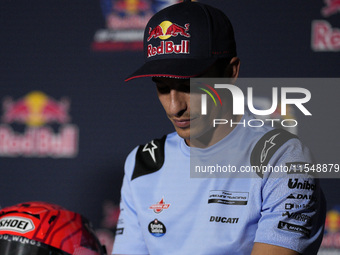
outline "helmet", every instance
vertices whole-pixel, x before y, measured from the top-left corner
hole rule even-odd
[[[59,205],[43,202],[27,202],[4,208],[0,210],[0,254],[3,255],[106,255],[105,248],[99,242],[92,229],[89,221],[81,215],[77,213],[69,211]]]

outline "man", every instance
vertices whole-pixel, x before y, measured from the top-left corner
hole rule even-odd
[[[239,73],[240,61],[237,56],[233,29],[227,17],[220,11],[212,7],[197,2],[185,1],[165,9],[154,15],[146,26],[144,40],[145,64],[126,80],[150,76],[156,84],[159,99],[176,132],[135,148],[127,158],[121,197],[121,211],[113,250],[113,254],[174,254],[178,255],[197,254],[250,254],[254,255],[279,254],[316,254],[321,242],[325,215],[325,207],[324,200],[317,181],[306,174],[284,173],[277,178],[271,177],[271,173],[256,173],[246,178],[190,178],[190,156],[201,163],[215,158],[221,164],[228,164],[236,166],[266,165],[279,166],[304,162],[311,163],[311,156],[307,148],[301,144],[297,137],[287,132],[268,127],[253,129],[239,125],[213,128],[209,119],[216,117],[223,117],[238,122],[247,121],[252,118],[249,114],[239,115],[232,115],[232,103],[230,95],[224,95],[222,110],[215,108],[206,116],[200,113],[197,95],[191,91],[189,77],[228,77],[230,83],[234,83]]]
[[[80,214],[70,211],[58,205],[50,203],[37,201],[31,201],[7,207],[0,210],[0,254],[3,255],[93,255],[107,255],[105,248],[101,245],[94,232],[89,221]]]

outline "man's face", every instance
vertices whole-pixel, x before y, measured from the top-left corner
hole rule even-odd
[[[201,115],[201,93],[190,93],[190,79],[181,79],[158,77],[152,79],[156,84],[158,97],[168,117],[174,126],[176,131],[180,137],[184,138],[189,145],[190,143],[190,138],[200,138],[210,130],[212,129],[212,119],[217,118],[220,113],[216,107],[208,107],[215,110],[210,112],[208,116]]]
[[[176,79],[159,77],[152,79],[156,84],[158,97],[168,117],[174,126],[178,134],[185,139],[190,137],[190,123],[192,119],[190,116],[190,79]]]
[[[222,99],[224,107],[214,107],[208,105],[209,111],[209,115],[201,115],[201,99],[202,91],[200,92],[190,91],[190,79],[182,79],[159,77],[154,77],[153,80],[156,83],[158,96],[161,103],[168,117],[173,124],[179,136],[185,139],[189,146],[200,147],[207,147],[219,141],[232,130],[225,130],[224,125],[219,125],[215,128],[213,128],[213,120],[223,118],[223,119],[234,118],[231,114],[231,99],[227,96]],[[229,65],[228,65],[222,69],[216,64],[212,66],[202,75],[199,77],[230,77],[232,85],[238,76],[240,63],[239,58],[235,57],[230,60]],[[213,104],[211,99],[209,104]]]

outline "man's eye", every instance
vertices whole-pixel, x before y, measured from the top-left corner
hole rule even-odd
[[[179,90],[186,93],[190,93],[190,84],[184,83],[186,84],[182,84],[179,88]]]
[[[164,94],[169,93],[170,92],[170,88],[167,86],[158,86],[157,84],[157,89],[159,93]]]

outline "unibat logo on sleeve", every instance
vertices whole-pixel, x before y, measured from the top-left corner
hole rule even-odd
[[[299,179],[297,178],[293,179],[289,179],[288,186],[291,189],[295,189],[310,190],[314,190],[316,189],[316,185],[312,183],[308,183],[310,182],[307,180],[306,180],[299,182]]]

